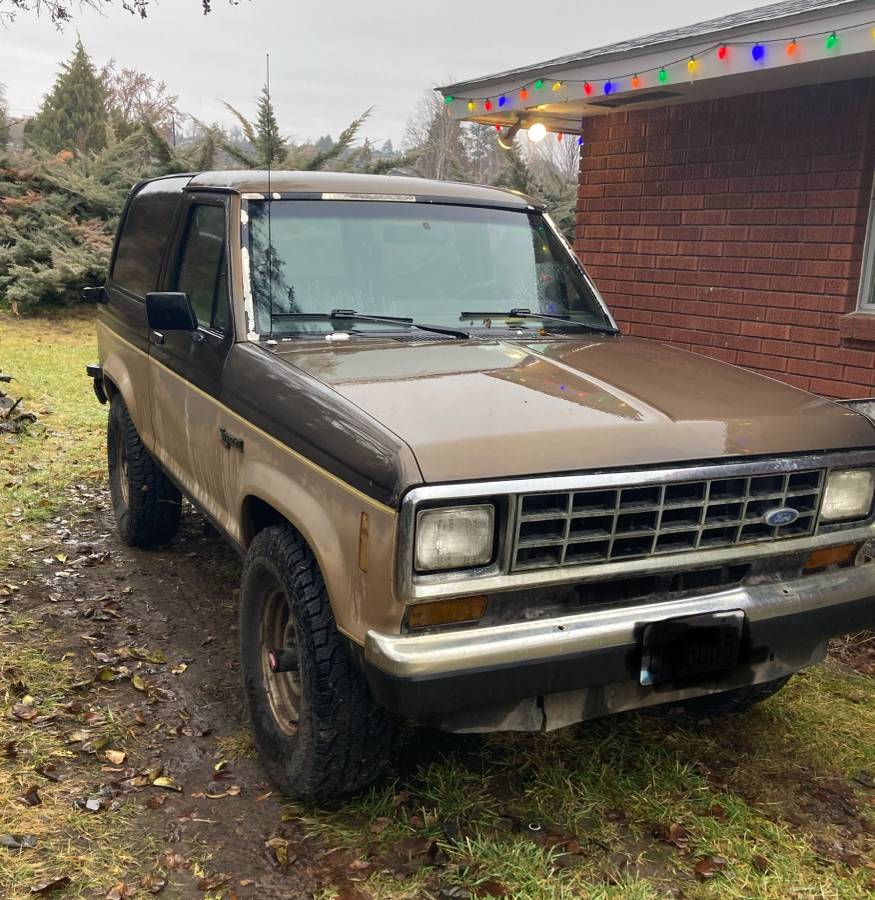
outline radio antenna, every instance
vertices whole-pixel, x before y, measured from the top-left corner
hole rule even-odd
[[[270,322],[269,329],[269,339],[273,338],[274,309],[273,304],[273,276],[271,215],[272,201],[271,173],[273,149],[272,140],[272,129],[268,121],[267,138],[267,234],[268,239],[267,260],[268,289]],[[269,51],[266,55],[266,83],[265,88],[267,104],[271,109],[270,82],[270,56]]]

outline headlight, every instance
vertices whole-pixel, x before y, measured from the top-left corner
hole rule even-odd
[[[490,562],[493,553],[494,507],[489,504],[482,505],[428,509],[419,512],[417,518],[415,546],[415,568],[420,571],[429,571],[468,568]]]
[[[821,517],[823,521],[831,521],[866,518],[870,512],[875,484],[875,471],[867,469],[853,469],[832,471],[828,477],[822,505]]]

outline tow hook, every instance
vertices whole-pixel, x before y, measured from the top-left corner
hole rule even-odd
[[[299,669],[298,655],[296,649],[290,648],[280,648],[271,650],[268,655],[268,662],[271,672],[275,674],[289,672],[295,672]]]

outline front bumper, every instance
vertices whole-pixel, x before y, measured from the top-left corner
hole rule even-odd
[[[740,664],[723,683],[685,691],[684,696],[770,680],[816,661],[818,650],[828,638],[875,626],[875,563],[768,584],[752,585],[700,596],[586,612],[548,619],[422,635],[391,635],[369,631],[364,646],[364,672],[376,699],[396,714],[426,721],[455,716],[462,710],[494,708],[516,701],[623,683],[636,698],[612,709],[609,702],[600,714],[675,699],[662,688],[646,688],[639,685],[642,633],[647,624],[677,617],[739,608],[746,614]]]

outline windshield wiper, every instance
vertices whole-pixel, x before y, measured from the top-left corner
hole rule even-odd
[[[567,326],[584,329],[590,332],[613,335],[621,333],[616,329],[607,326],[603,326],[571,320],[568,315],[549,315],[538,313],[533,313],[527,308],[513,308],[509,312],[495,311],[464,311],[460,313],[460,319],[473,318],[490,318],[511,318],[534,319],[560,323]]]
[[[334,321],[341,320],[361,321],[413,327],[422,330],[446,335],[459,339],[470,340],[470,334],[464,331],[419,323],[408,317],[400,317],[362,314],[350,309],[335,309],[328,313],[275,313],[271,316],[272,320],[301,319],[310,319]]]

